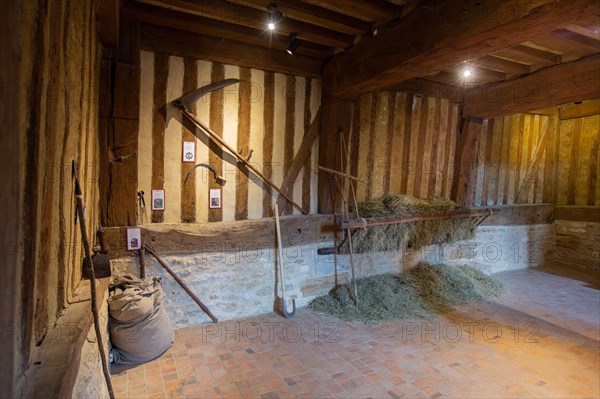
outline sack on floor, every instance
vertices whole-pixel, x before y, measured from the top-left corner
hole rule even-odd
[[[171,347],[174,339],[174,335],[170,319],[165,310],[162,300],[164,295],[161,286],[161,281],[160,277],[141,279],[128,275],[116,278],[109,286],[109,326],[110,336],[113,348],[113,364],[134,364],[146,362],[158,357]]]

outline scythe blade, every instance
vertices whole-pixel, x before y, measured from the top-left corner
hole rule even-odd
[[[178,108],[183,107],[185,110],[190,111],[195,103],[202,97],[216,90],[241,82],[241,80],[237,79],[231,78],[212,83],[194,90],[185,94],[172,102]]]

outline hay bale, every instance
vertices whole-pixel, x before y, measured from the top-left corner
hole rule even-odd
[[[469,266],[430,265],[422,262],[417,267],[399,275],[384,274],[357,280],[359,303],[358,308],[354,303],[351,284],[342,285],[332,289],[328,295],[320,296],[309,303],[309,308],[317,312],[327,314],[348,321],[375,323],[394,319],[417,318],[428,320],[433,320],[441,313],[452,310],[456,306],[475,301],[481,301],[501,295],[503,288],[501,282]]]
[[[432,244],[453,242],[473,238],[477,224],[476,218],[453,218],[447,219],[422,221],[370,227],[366,229],[356,229],[353,234],[354,251],[359,252],[404,250],[409,247],[415,249]],[[440,197],[432,197],[421,199],[404,195],[386,194],[378,199],[362,202],[351,210],[356,213],[356,207],[361,217],[368,218],[376,218],[397,216],[434,215],[439,215],[468,210],[468,208],[461,207],[448,199]]]

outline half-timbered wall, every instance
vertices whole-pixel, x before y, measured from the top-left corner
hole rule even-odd
[[[246,175],[228,152],[215,145],[203,132],[197,131],[198,137],[181,125],[181,112],[167,104],[187,92],[222,79],[235,78],[244,81],[214,92],[198,101],[192,113],[246,157],[252,149],[251,163],[278,185],[282,183],[284,174],[301,144],[304,133],[317,112],[320,104],[320,80],[287,75],[242,67],[142,51],[141,58],[140,121],[138,152],[138,190],[146,192],[146,199],[149,209],[151,189],[165,189],[165,211],[148,211],[148,222],[178,223],[254,219],[271,215],[277,192],[273,193],[253,174]],[[310,160],[300,171],[293,190],[293,200],[312,212],[316,211],[316,183],[317,141]],[[182,163],[182,141],[196,141],[196,163],[210,163],[227,181],[223,186],[219,185],[210,171],[203,167],[196,168],[186,184],[185,179],[194,164]],[[209,188],[222,188],[222,209],[209,209],[208,198]]]
[[[347,147],[348,159],[347,172],[362,179],[365,183],[357,183],[357,201],[379,197],[385,193],[405,194],[417,197],[439,196],[449,197],[452,184],[454,155],[456,145],[459,105],[447,99],[390,91],[382,91],[363,95],[354,105],[351,132]]]
[[[484,121],[477,149],[474,197],[473,205],[479,206],[509,204],[530,204],[546,202],[558,205],[600,206],[599,156],[598,151],[600,139],[600,115],[595,115],[561,120],[558,110],[552,115],[520,114]]]

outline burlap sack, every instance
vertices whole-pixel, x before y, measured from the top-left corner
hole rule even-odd
[[[134,364],[146,362],[158,357],[171,347],[174,339],[174,335],[170,319],[163,306],[162,299],[164,295],[161,286],[161,278],[153,278],[139,279],[129,275],[116,278],[109,286],[110,295],[108,300],[109,310],[109,328],[111,340],[113,347],[113,364]]]

